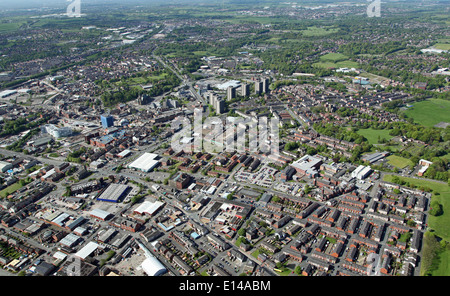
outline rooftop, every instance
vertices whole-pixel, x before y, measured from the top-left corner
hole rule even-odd
[[[151,153],[147,153],[147,152],[128,165],[129,168],[132,168],[146,172],[148,172],[154,168],[158,163],[158,162],[159,161],[155,160],[158,156],[157,154]]]

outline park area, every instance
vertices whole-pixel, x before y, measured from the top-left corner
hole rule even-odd
[[[368,143],[373,145],[378,144],[380,144],[380,140],[384,138],[388,141],[393,137],[389,135],[389,130],[377,130],[370,128],[368,129],[361,129],[357,131],[357,133],[367,139]]]
[[[359,67],[359,63],[352,61],[349,60],[349,57],[343,54],[337,53],[329,53],[320,57],[320,62],[314,63],[313,66],[318,67],[331,69],[332,68],[357,68]]]
[[[442,99],[430,99],[425,101],[417,102],[413,103],[412,107],[410,107],[404,112],[409,118],[413,118],[414,122],[423,125],[427,127],[432,127],[437,124],[441,122],[450,122],[450,116],[449,118],[450,110],[450,101]]]

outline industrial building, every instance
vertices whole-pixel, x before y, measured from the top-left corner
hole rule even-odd
[[[97,200],[101,201],[112,202],[116,203],[120,201],[126,194],[129,187],[129,186],[122,184],[110,184],[97,198]]]
[[[306,175],[310,177],[314,177],[314,176],[318,175],[318,170],[323,162],[321,159],[308,155],[306,155],[294,162],[293,162],[291,166],[297,171],[297,173]]]
[[[138,170],[144,172],[149,172],[153,170],[159,163],[159,161],[155,160],[158,156],[157,154],[149,153],[145,153],[127,166],[130,168]]]
[[[89,242],[74,255],[83,260],[84,260],[89,256],[96,251],[99,246],[97,243],[90,241],[92,242]]]
[[[13,95],[17,93],[17,90],[5,90],[1,92],[0,93],[0,98],[6,98]]]
[[[12,168],[12,164],[8,162],[2,161],[0,161],[0,171],[3,173],[7,171]]]
[[[389,152],[385,152],[387,151],[381,153],[377,152],[372,154],[368,154],[362,157],[361,159],[364,161],[366,161],[372,164],[373,163],[384,158],[389,155]]]
[[[158,201],[152,202],[148,201],[144,201],[142,204],[137,207],[134,211],[134,213],[141,214],[139,215],[147,214],[151,216],[157,212],[164,204],[163,202]]]
[[[111,215],[112,214],[108,212],[100,209],[94,209],[88,214],[92,217],[96,219],[99,219],[104,221],[110,217]]]
[[[61,245],[66,246],[70,248],[77,244],[81,239],[80,237],[74,234],[70,233],[68,235],[63,238],[60,242]]]
[[[366,178],[371,174],[373,170],[369,167],[371,166],[367,166],[359,165],[351,174],[351,176],[360,180],[362,180]]]
[[[141,266],[144,272],[149,276],[158,276],[163,274],[167,272],[167,269],[163,266],[159,260],[154,257],[148,257],[142,262]]]

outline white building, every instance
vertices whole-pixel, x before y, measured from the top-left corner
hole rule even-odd
[[[140,215],[145,214],[152,215],[161,208],[164,204],[163,202],[157,201],[153,202],[147,201],[145,201],[135,209],[134,212],[140,214]]]
[[[148,257],[142,262],[141,266],[144,272],[149,276],[158,276],[163,274],[167,272],[167,270],[161,263],[161,262],[154,257]]]
[[[5,172],[12,168],[12,164],[8,162],[2,161],[0,161],[0,170],[1,172]]]
[[[63,127],[59,128],[52,124],[48,124],[41,127],[41,131],[44,133],[48,133],[49,134],[53,137],[55,138],[59,138],[71,136],[73,132],[71,128],[67,127]]]
[[[89,256],[96,251],[99,246],[97,243],[90,241],[92,242],[87,243],[83,248],[78,251],[75,255],[76,256],[84,260],[85,259]]]
[[[371,174],[373,170],[369,167],[371,166],[367,166],[359,165],[351,174],[351,176],[360,180],[362,180],[366,178]]]
[[[137,159],[128,165],[128,168],[131,168],[145,172],[149,172],[155,168],[159,163],[159,161],[155,160],[158,156],[157,154],[149,153],[146,152],[141,156]]]

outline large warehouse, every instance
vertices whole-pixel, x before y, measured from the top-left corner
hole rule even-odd
[[[149,172],[155,168],[158,164],[160,162],[155,159],[159,156],[158,155],[153,153],[147,153],[147,152],[128,165],[128,168],[130,168],[138,170],[145,172]]]
[[[159,201],[152,202],[148,201],[144,201],[142,204],[137,207],[134,211],[134,213],[141,214],[139,215],[147,214],[152,216],[155,213],[165,204]]]
[[[119,202],[125,196],[129,186],[122,184],[111,184],[98,196],[97,200],[101,201],[112,202],[116,203]]]
[[[145,273],[149,276],[158,276],[163,274],[167,272],[167,269],[163,266],[159,260],[154,257],[149,256],[145,259],[141,265]]]

